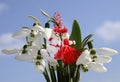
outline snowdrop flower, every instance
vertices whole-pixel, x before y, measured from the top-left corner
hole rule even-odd
[[[76,62],[76,65],[80,65],[81,64],[86,65],[91,61],[92,61],[89,55],[89,51],[88,50],[84,50],[80,56],[78,58]]]
[[[32,46],[35,46],[39,48],[40,50],[42,48],[43,40],[43,36],[39,34],[34,37],[28,37],[28,42],[31,42]]]
[[[23,49],[19,50],[21,49],[15,49],[17,48],[13,49],[6,49],[2,50],[2,53],[7,54],[17,54],[15,57],[16,60],[25,61],[32,62],[33,60],[33,56],[28,54],[28,52],[24,53],[22,53],[23,51]]]
[[[118,54],[118,51],[115,50],[110,48],[99,48],[98,51],[104,55],[112,56],[113,55]]]
[[[39,25],[36,25],[34,26],[30,29],[38,32],[44,32],[44,31],[43,27]]]
[[[42,56],[50,65],[56,67],[54,66],[58,65],[57,60],[53,59],[55,58],[50,57],[50,56],[47,51],[46,49],[41,49],[40,52]]]
[[[40,52],[43,58],[46,59],[46,57],[49,57],[49,55],[46,49],[41,49]]]
[[[35,56],[36,55],[34,55],[30,53],[34,53],[28,50],[26,50],[23,54],[23,50],[20,50],[19,52],[15,57],[16,60],[22,61],[33,62],[33,60]]]
[[[49,39],[50,38],[52,33],[52,29],[48,28],[43,28],[43,27],[39,25],[36,25],[30,29],[35,31],[38,32],[44,36],[42,37],[46,37],[44,38]]]
[[[43,33],[45,38],[48,40],[49,40],[52,35],[52,29],[48,28],[44,28],[44,33]]]
[[[36,46],[28,46],[27,49],[31,55],[37,56],[39,48]]]
[[[15,59],[21,61],[33,62],[33,58],[34,58],[32,55],[24,54],[19,53],[19,54],[15,56]]]
[[[10,55],[8,54],[14,54],[19,52],[19,49],[15,48],[13,49],[4,49],[3,48],[2,53]]]
[[[37,72],[42,73],[45,71],[45,62],[42,58],[41,60],[37,60],[33,63],[35,63],[35,68]]]
[[[107,70],[105,66],[104,68],[104,65],[102,64],[111,62],[112,58],[110,56],[100,55],[96,55],[97,57],[95,61],[92,61],[92,59],[90,55],[90,51],[86,50],[83,52],[82,53],[77,60],[76,65],[84,64],[82,65],[87,66],[89,67],[87,68],[94,70],[92,71],[101,72],[106,72]]]
[[[59,49],[59,47],[56,47],[51,45],[47,45],[46,51],[47,49],[48,53],[53,54],[57,53]]]
[[[54,67],[55,68],[58,64],[57,60],[53,59],[55,58],[50,57],[46,57],[46,59],[50,65]]]

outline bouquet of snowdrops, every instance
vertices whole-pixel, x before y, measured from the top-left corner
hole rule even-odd
[[[95,49],[93,45],[93,40],[90,38],[95,34],[90,34],[84,38],[82,38],[82,36],[79,24],[78,24],[77,20],[74,20],[73,22],[72,31],[70,35],[68,34],[68,30],[66,26],[64,25],[62,21],[62,17],[60,13],[59,12],[55,12],[54,16],[52,17],[42,10],[41,9],[41,13],[47,17],[48,17],[49,20],[45,23],[45,26],[42,26],[38,19],[33,16],[28,16],[31,18],[35,21],[32,27],[33,28],[24,27],[20,30],[12,35],[13,38],[25,38],[26,40],[25,46],[24,44],[23,47],[19,49],[18,48],[10,49],[6,49],[2,50],[3,53],[8,54],[17,54],[15,57],[16,60],[25,61],[33,63],[35,65],[35,69],[40,73],[43,74],[46,80],[46,82],[79,82],[80,80],[80,71],[87,72],[90,70],[92,70],[98,72],[105,72],[108,70],[104,66],[105,63],[109,63],[112,59],[111,56],[116,54],[118,53],[116,50],[108,48],[101,48]],[[98,55],[98,52],[102,54],[103,55]],[[52,24],[53,28],[51,28],[50,24]]]

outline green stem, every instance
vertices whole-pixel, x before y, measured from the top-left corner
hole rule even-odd
[[[43,74],[47,82],[50,82],[50,79],[47,71],[45,67],[45,72],[43,72]]]
[[[49,65],[48,63],[50,74],[52,82],[57,82],[55,72],[54,67]]]
[[[80,66],[79,64],[76,68],[76,71],[75,72],[73,81],[76,82],[78,82],[80,79]]]
[[[60,60],[58,60],[58,64],[59,64],[57,67],[57,74],[58,82],[65,82],[65,78],[67,77],[64,77],[63,73],[64,75],[64,71],[63,62]]]
[[[67,69],[68,81],[71,82],[70,73],[70,69],[68,64]]]

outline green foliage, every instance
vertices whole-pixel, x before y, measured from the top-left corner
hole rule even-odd
[[[82,43],[81,32],[80,27],[77,21],[78,20],[74,20],[72,28],[72,31],[69,39],[71,40],[75,40],[76,44],[73,46],[71,46],[79,50],[80,48],[81,50],[81,41]]]
[[[35,22],[33,25],[34,27],[36,24],[42,26],[41,24],[36,17],[30,15],[29,17],[33,19]]]
[[[81,47],[83,50],[85,46],[86,46],[90,39],[94,34],[89,34],[87,37],[86,36],[82,42]]]

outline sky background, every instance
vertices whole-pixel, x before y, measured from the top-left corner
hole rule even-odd
[[[120,0],[0,0],[0,51],[5,48],[18,47],[19,47],[25,42],[21,39],[14,39],[11,37],[12,33],[13,33],[21,29],[21,27],[25,26],[32,27],[32,25],[34,21],[27,16],[32,15],[38,18],[42,24],[43,25],[48,19],[40,13],[40,9],[42,9],[52,16],[53,16],[54,12],[59,11],[62,15],[64,24],[69,28],[69,32],[71,32],[71,29],[74,18],[78,21],[81,27],[82,35],[83,38],[89,34],[91,33],[95,33],[94,37],[92,38],[95,40],[94,45],[95,48],[106,47],[112,48],[118,50],[119,53],[120,51]],[[25,62],[21,62],[14,59],[15,55],[11,55],[9,56],[5,55],[0,52],[0,82],[45,82],[43,76],[35,71],[34,66],[32,63]],[[112,57],[113,59],[111,63],[105,64],[108,70],[106,73],[98,73],[91,71],[90,71],[86,73],[81,73],[81,82],[120,82],[120,77],[119,79],[120,73],[120,65],[119,61],[120,57],[119,54],[117,55]]]

